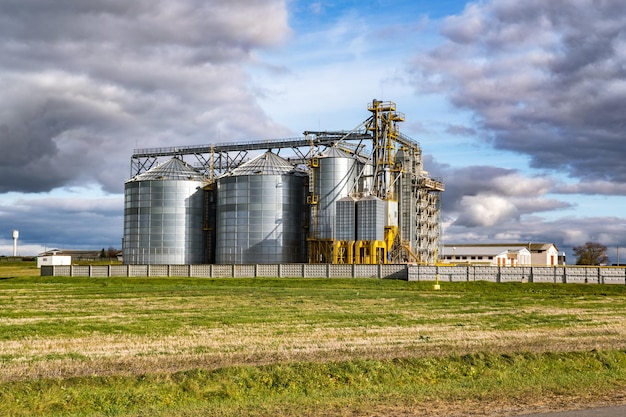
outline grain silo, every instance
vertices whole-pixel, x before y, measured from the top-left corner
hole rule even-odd
[[[387,246],[385,242],[385,231],[387,212],[386,201],[380,199],[374,196],[367,196],[356,202],[356,219],[357,223],[356,232],[356,239],[354,251],[356,262],[370,264],[385,263],[387,254]]]
[[[305,184],[306,174],[296,170],[289,162],[270,152],[266,152],[234,169],[217,180],[216,231],[216,264],[255,264],[298,263],[306,261],[305,207]]]
[[[386,225],[386,205],[384,201],[374,196],[367,196],[356,202],[356,217],[357,221],[356,234],[356,240],[361,241],[380,241],[384,240],[384,229]]]
[[[132,178],[125,183],[125,198],[123,256],[125,264],[199,264],[205,261],[202,225],[204,200],[202,189],[207,179],[196,170],[178,158],[174,157],[166,162]]]
[[[339,199],[336,203],[336,218],[335,222],[336,230],[336,239],[340,241],[354,241],[356,238],[356,199],[350,196]]]
[[[335,147],[330,147],[318,158],[314,159],[313,169],[314,195],[315,204],[312,208],[311,223],[311,239],[335,239],[336,231],[336,202],[356,191],[355,186],[358,175],[357,161],[345,152]]]

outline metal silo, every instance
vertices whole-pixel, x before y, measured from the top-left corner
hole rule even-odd
[[[214,264],[215,262],[216,228],[216,210],[217,200],[215,183],[211,182],[204,188],[205,192],[205,196],[203,225],[203,229],[205,233],[205,261],[210,264]]]
[[[374,196],[367,196],[356,202],[356,216],[357,220],[356,235],[357,241],[384,241],[384,230],[386,223],[386,202]]]
[[[216,264],[255,264],[298,263],[306,261],[306,251],[304,221],[305,201],[305,184],[306,174],[295,170],[291,164],[271,152],[267,152],[235,169],[230,173],[217,179],[216,232]]]
[[[132,178],[125,183],[125,198],[123,256],[125,264],[196,264],[205,262],[202,224],[203,216],[203,187],[207,178],[178,158],[173,158],[168,161]]]
[[[317,204],[313,208],[310,227],[312,239],[336,239],[336,228],[335,222],[336,216],[336,202],[356,190],[355,184],[357,180],[357,161],[346,153],[336,148],[328,148],[317,161],[317,166],[313,167],[314,192]]]
[[[348,196],[338,200],[336,204],[336,239],[340,241],[354,241],[356,238],[356,199],[350,196]]]

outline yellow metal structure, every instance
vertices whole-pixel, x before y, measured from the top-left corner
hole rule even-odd
[[[354,264],[354,241],[336,241],[333,245],[333,264]]]
[[[385,201],[395,201],[397,206],[396,180],[401,170],[396,164],[396,156],[398,145],[396,141],[399,131],[396,123],[405,121],[404,113],[397,112],[395,102],[374,100],[367,106],[372,115],[365,124],[365,129],[372,135],[372,155],[371,160],[374,166],[373,189],[369,190],[371,194]],[[360,241],[343,241],[316,239],[309,239],[310,259],[311,263],[358,264],[385,264],[398,259],[391,259],[390,254],[402,250],[399,233],[397,214],[395,219],[389,219],[391,214],[387,213],[384,234],[384,240]],[[316,190],[310,190],[310,194],[307,198],[307,203],[312,206],[312,214],[316,209]],[[320,166],[318,158],[312,158],[309,164],[312,169]]]
[[[387,247],[384,241],[355,241],[355,264],[382,264],[386,263]]]
[[[337,263],[333,255],[334,251],[334,246],[336,241],[329,239],[308,239],[309,245],[309,263],[319,264],[324,263]]]
[[[350,195],[358,200],[369,195],[374,196],[386,202],[386,217],[384,227],[384,236],[382,240],[334,240],[309,238],[309,260],[313,263],[356,264],[377,264],[411,262],[422,263],[434,263],[437,258],[436,248],[439,240],[439,217],[440,204],[439,193],[445,189],[442,182],[427,177],[428,173],[423,170],[420,146],[406,139],[399,131],[398,124],[405,121],[405,115],[397,111],[396,104],[391,101],[374,100],[367,105],[371,116],[361,125],[371,140],[371,153],[369,161],[373,168],[369,190],[361,190]],[[312,218],[316,218],[319,191],[312,185],[307,198]],[[311,170],[311,184],[315,184],[314,177],[320,165],[319,159],[313,155],[308,163]]]

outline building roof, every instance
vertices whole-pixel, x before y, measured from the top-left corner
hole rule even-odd
[[[451,247],[455,247],[459,250],[465,250],[465,248],[487,248],[491,247],[522,248],[530,249],[531,252],[542,250],[546,250],[553,246],[558,252],[558,247],[552,243],[542,243],[523,242],[519,243],[494,243],[462,244],[445,244],[443,248]]]
[[[49,249],[41,253],[37,256],[51,256],[58,255],[78,257],[97,257],[101,254],[101,250],[71,250],[53,249]]]
[[[558,252],[558,248],[555,244],[551,243],[531,243],[530,245],[531,251],[537,251],[541,250],[543,251],[547,250],[551,247],[554,247]]]
[[[456,245],[450,244],[443,245],[443,255],[469,256],[496,256],[504,252],[510,251],[515,252],[524,249],[528,250],[528,244],[475,244],[477,245],[463,244]]]
[[[136,176],[128,181],[139,181],[162,180],[181,180],[206,181],[206,177],[197,170],[177,157],[175,157],[167,161],[154,167],[143,173]]]

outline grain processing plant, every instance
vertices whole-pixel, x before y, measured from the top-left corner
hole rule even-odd
[[[440,216],[440,195],[444,188],[442,181],[431,178],[423,166],[422,151],[418,143],[401,133],[397,125],[406,119],[393,102],[373,100],[367,107],[371,116],[350,132],[306,131],[303,137],[221,144],[135,150],[131,160],[131,179],[125,183],[123,258],[125,264],[266,264],[319,263],[340,264],[435,263],[439,252]]]

